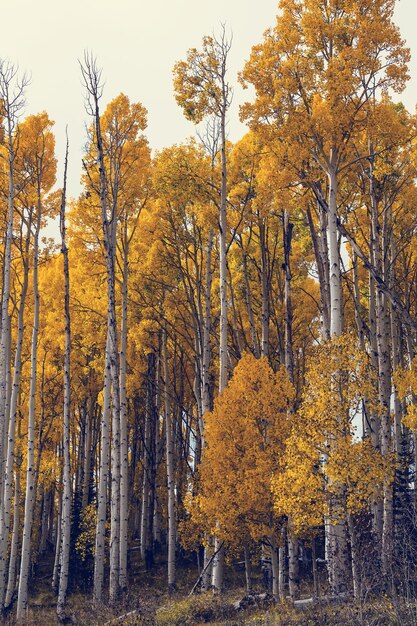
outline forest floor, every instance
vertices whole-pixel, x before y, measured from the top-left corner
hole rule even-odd
[[[208,593],[189,594],[198,576],[197,569],[188,562],[178,569],[178,590],[170,596],[165,588],[166,582],[165,563],[157,563],[152,571],[146,572],[133,558],[131,565],[131,577],[129,589],[120,603],[112,608],[107,605],[93,606],[91,595],[78,589],[69,594],[67,607],[68,623],[80,626],[201,626],[205,624],[216,626],[417,626],[417,604],[395,601],[387,597],[376,598],[360,605],[347,601],[342,603],[316,602],[295,609],[288,603],[274,603],[255,580],[255,591],[258,595],[255,602],[247,598],[243,584],[244,574],[239,567],[227,567],[224,595],[218,596]],[[23,626],[54,626],[58,623],[56,616],[56,596],[50,586],[49,564],[46,560],[40,567],[36,581],[32,586],[30,601]],[[15,624],[13,613],[0,620],[0,624],[11,626]],[[307,598],[311,591],[307,587],[301,590],[301,597]],[[72,579],[71,584],[74,590],[77,586]],[[244,608],[237,608],[240,603]]]

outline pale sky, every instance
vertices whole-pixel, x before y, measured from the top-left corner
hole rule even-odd
[[[132,101],[140,101],[148,110],[148,128],[146,132],[151,148],[157,149],[181,142],[194,133],[194,126],[186,121],[174,99],[172,85],[172,67],[177,60],[183,59],[188,48],[199,47],[202,36],[213,33],[223,22],[233,33],[233,45],[230,53],[229,80],[235,87],[234,101],[230,113],[229,136],[232,141],[239,139],[246,130],[238,121],[238,108],[248,95],[238,86],[236,76],[249,56],[252,45],[260,42],[264,29],[274,25],[277,5],[274,0],[133,0],[0,0],[3,27],[1,37],[0,56],[9,59],[31,74],[31,83],[27,90],[26,114],[31,114],[46,110],[55,123],[57,146],[59,185],[62,177],[65,125],[68,124],[70,141],[69,196],[77,196],[80,190],[81,154],[85,139],[85,124],[88,120],[84,107],[84,97],[78,62],[85,49],[92,50],[102,68],[105,85],[102,107],[123,90]],[[396,21],[413,54],[410,65],[411,81],[401,99],[412,112],[417,101],[417,45],[415,26],[417,22],[417,0],[397,0]]]

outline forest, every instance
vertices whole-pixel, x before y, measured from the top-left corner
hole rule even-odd
[[[410,53],[393,19],[395,0],[280,0],[276,21],[253,48],[237,79],[249,91],[239,115],[248,128],[240,140],[232,144],[227,131],[234,84],[227,67],[233,41],[224,25],[185,53],[173,68],[173,93],[185,117],[196,125],[196,136],[155,152],[146,139],[147,109],[124,94],[107,94],[100,61],[89,51],[78,61],[88,123],[82,164],[82,191],[77,199],[67,198],[67,161],[73,158],[68,137],[65,162],[57,164],[53,123],[46,112],[28,114],[25,107],[26,76],[7,59],[0,59],[0,248],[1,270],[0,361],[0,616],[5,624],[218,624],[417,625],[417,255],[417,115],[404,108],[400,96],[407,82]],[[55,239],[44,235],[47,223],[57,226]]]

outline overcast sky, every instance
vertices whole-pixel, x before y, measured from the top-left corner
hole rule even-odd
[[[224,22],[233,33],[233,46],[230,54],[229,79],[235,86],[234,101],[230,116],[229,133],[231,140],[237,140],[246,130],[238,123],[238,107],[246,96],[236,83],[236,75],[248,57],[252,46],[261,41],[263,31],[274,24],[277,4],[275,0],[119,0],[15,0],[8,2],[1,0],[3,29],[1,37],[0,56],[9,58],[31,74],[31,83],[27,90],[27,114],[45,110],[56,123],[57,153],[61,177],[65,124],[69,127],[70,147],[69,196],[79,194],[80,161],[85,135],[86,116],[78,60],[86,49],[93,51],[102,67],[105,86],[103,105],[122,91],[133,101],[141,101],[149,113],[147,134],[151,147],[157,149],[180,142],[194,133],[193,125],[185,120],[174,99],[172,87],[172,67],[177,60],[183,59],[188,47],[198,47],[204,34],[210,34]],[[417,43],[416,38],[417,0],[397,0],[396,20],[412,53],[410,68],[412,79],[401,100],[413,111],[417,100]]]

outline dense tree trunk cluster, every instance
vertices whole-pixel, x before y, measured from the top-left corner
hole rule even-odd
[[[325,584],[336,595],[351,591],[357,601],[369,593],[412,594],[417,581],[410,565],[416,558],[417,368],[417,256],[416,118],[390,99],[388,90],[401,91],[407,76],[408,53],[392,20],[394,2],[386,0],[338,3],[280,0],[280,19],[253,52],[239,79],[254,88],[254,100],[240,109],[250,131],[234,145],[226,133],[232,90],[226,71],[231,44],[223,27],[219,37],[205,37],[200,50],[193,49],[174,68],[174,93],[188,120],[207,125],[200,137],[152,155],[144,134],[147,111],[121,93],[102,110],[103,86],[96,60],[88,54],[80,64],[90,124],[83,162],[83,193],[66,208],[68,143],[61,192],[53,191],[56,175],[52,123],[45,113],[21,119],[26,82],[7,61],[0,61],[1,134],[0,153],[1,310],[0,325],[0,610],[15,608],[18,622],[24,623],[32,585],[42,564],[48,561],[60,621],[66,618],[67,594],[80,587],[98,602],[117,603],[132,582],[130,550],[136,548],[147,572],[164,562],[168,591],[174,591],[185,550],[195,559],[197,586],[222,592],[227,555],[242,555],[248,593],[259,575],[274,597],[298,599],[301,577],[310,580],[315,597]],[[48,218],[60,218],[60,245],[42,242],[42,229]]]

